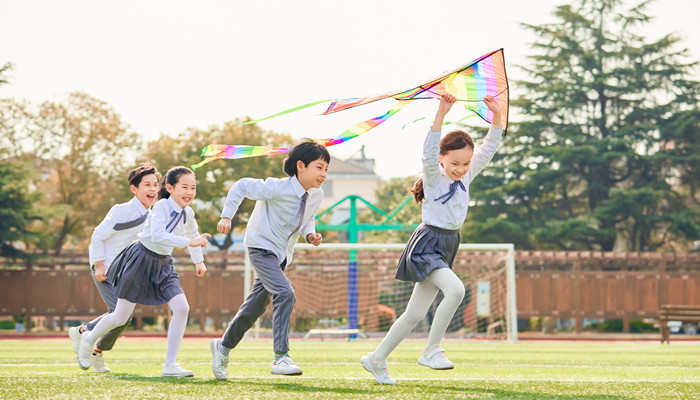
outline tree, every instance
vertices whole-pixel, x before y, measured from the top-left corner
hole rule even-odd
[[[9,79],[5,76],[6,72],[12,69],[13,65],[11,62],[7,62],[1,67],[0,68],[0,85],[6,84],[9,83]]]
[[[539,53],[530,57],[530,64],[524,68],[532,80],[517,82],[526,94],[512,103],[527,117],[507,141],[500,157],[490,169],[490,177],[475,180],[475,192],[484,193],[472,209],[473,235],[492,239],[497,233],[526,247],[589,250],[651,251],[669,247],[679,240],[686,243],[700,234],[700,211],[688,207],[691,202],[687,184],[692,174],[692,191],[697,187],[697,174],[688,173],[686,166],[690,159],[697,165],[697,146],[698,126],[691,123],[697,115],[700,84],[688,78],[698,63],[685,61],[688,50],[675,50],[680,39],[672,33],[650,43],[634,31],[652,20],[645,12],[647,1],[626,10],[621,0],[578,0],[572,5],[559,6],[554,14],[560,21],[544,26],[523,25],[539,38],[532,46]],[[679,172],[685,181],[673,182]]]
[[[48,247],[58,256],[69,237],[86,238],[112,205],[125,200],[124,191],[115,189],[115,185],[122,186],[124,179],[121,174],[130,166],[140,144],[137,135],[121,120],[119,115],[104,102],[83,93],[72,93],[61,104],[49,101],[39,104],[37,113],[33,117],[34,128],[29,133],[32,140],[33,152],[39,157],[44,178],[37,182],[38,189],[46,194],[43,206],[45,224],[42,229],[48,240],[42,244]]]
[[[31,173],[26,164],[20,162],[2,160],[0,164],[0,256],[8,258],[24,258],[28,255],[15,245],[20,242],[26,243],[35,239],[37,235],[27,229],[31,221],[37,219],[34,205],[40,197],[40,193],[30,191],[28,182]]]
[[[201,161],[201,149],[209,143],[271,145],[293,144],[293,140],[289,136],[263,130],[257,125],[240,125],[238,120],[220,127],[212,126],[205,130],[193,128],[174,137],[162,135],[158,140],[148,143],[144,158],[152,161],[164,175],[169,167],[179,165],[190,166]],[[282,167],[283,156],[274,156],[270,157],[255,157],[237,160],[217,160],[203,166],[195,171],[197,178],[197,193],[194,207],[201,232],[216,234],[216,226],[219,221],[225,198],[231,185],[240,178],[249,177],[264,179],[270,176],[285,177]],[[254,205],[253,201],[245,200],[232,221],[232,228],[247,222]],[[209,242],[220,249],[225,249],[233,245],[233,228],[229,233],[222,238],[212,237]]]

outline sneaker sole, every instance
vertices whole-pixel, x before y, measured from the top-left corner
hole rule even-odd
[[[83,370],[87,370],[91,368],[91,362],[87,367],[83,366],[80,362],[80,360],[79,358],[75,358],[77,359],[78,366]]]
[[[219,380],[224,381],[222,380],[227,380],[227,376],[225,377],[220,377],[217,373],[214,364],[215,356],[215,352],[217,352],[216,345],[216,340],[212,340],[211,342],[210,340],[210,347],[212,355],[212,371],[216,379]]]
[[[435,367],[426,362],[423,362],[420,358],[418,361],[419,364],[430,368],[434,370],[447,370],[454,369],[454,365],[447,367]]]
[[[368,356],[366,357],[362,357],[361,360],[361,364],[364,368],[366,370],[372,374],[375,379],[375,382],[381,385],[396,385],[396,382],[390,383],[389,382],[383,383],[378,381],[376,376],[371,366],[372,365],[370,360]]]
[[[192,377],[195,375],[193,374],[162,374],[162,377]]]
[[[296,372],[290,373],[277,372],[271,371],[271,374],[276,375],[293,376],[297,376],[302,375],[303,371]]]

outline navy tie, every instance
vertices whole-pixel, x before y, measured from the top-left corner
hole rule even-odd
[[[298,214],[298,221],[296,227],[288,237],[289,238],[300,229],[302,224],[305,211],[308,194],[306,191],[302,197]]]
[[[142,224],[146,219],[148,215],[148,210],[145,214],[131,221],[120,223],[115,224],[113,228],[116,231],[124,230],[135,227]]]
[[[173,210],[170,215],[172,218],[171,220],[166,227],[166,231],[169,227],[170,228],[169,232],[171,233],[175,228],[178,224],[181,218],[183,224],[187,223],[186,222],[186,213],[184,209],[182,211],[178,213],[178,212]]]
[[[446,197],[446,199],[440,203],[445,204],[454,195],[458,186],[462,190],[466,192],[466,190],[464,186],[461,181],[454,181],[450,184],[448,192],[435,199],[434,201],[437,201],[445,197]]]

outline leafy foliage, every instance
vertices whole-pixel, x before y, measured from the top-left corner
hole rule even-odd
[[[201,161],[201,150],[207,143],[224,143],[274,145],[294,142],[289,136],[266,131],[255,125],[240,125],[235,122],[221,127],[212,126],[205,130],[192,128],[174,137],[162,135],[158,140],[148,143],[144,157],[154,163],[163,174],[169,167],[180,165],[189,166]],[[264,179],[268,177],[285,177],[282,167],[283,156],[276,157],[256,157],[239,160],[217,160],[196,170],[197,180],[197,192],[195,209],[200,230],[214,235],[228,190],[236,180],[246,177]],[[245,200],[232,221],[232,227],[245,225],[253,209],[254,201]],[[221,249],[231,247],[233,230],[223,237],[215,236],[209,242]]]
[[[472,186],[480,201],[470,211],[472,237],[487,241],[498,239],[515,242],[520,248],[640,251],[687,247],[690,240],[700,238],[700,212],[697,207],[697,174],[690,171],[700,161],[698,113],[699,83],[688,78],[698,63],[685,63],[687,50],[675,50],[680,39],[672,33],[650,43],[634,31],[652,20],[645,12],[646,2],[625,10],[620,0],[579,0],[556,9],[557,23],[542,26],[524,25],[540,38],[532,45],[537,54],[530,57],[531,64],[524,67],[532,80],[518,82],[525,95],[514,101],[527,117],[510,136],[498,159],[490,168],[491,176],[477,179]]]

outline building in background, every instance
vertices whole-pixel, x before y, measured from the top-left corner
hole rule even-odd
[[[324,198],[319,209],[322,211],[332,206],[349,195],[359,196],[373,204],[376,199],[375,193],[382,179],[374,173],[375,160],[366,158],[363,146],[356,154],[345,160],[331,157],[327,178],[322,187],[324,191]],[[334,208],[329,220],[324,218],[328,224],[340,224],[348,222],[350,203],[345,202]],[[358,212],[367,208],[363,203],[357,202]]]

